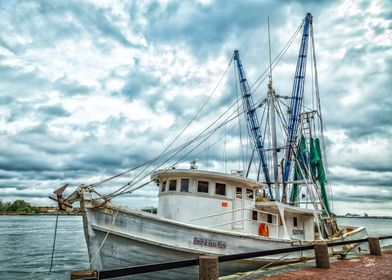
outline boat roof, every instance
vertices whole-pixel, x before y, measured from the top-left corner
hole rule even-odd
[[[159,178],[178,177],[186,177],[204,179],[211,179],[219,181],[222,181],[234,184],[238,184],[238,186],[245,186],[249,188],[258,189],[268,187],[260,182],[255,180],[238,175],[229,174],[225,173],[209,171],[194,169],[165,169],[163,170],[157,170],[151,175],[151,179],[154,180]]]
[[[279,202],[273,201],[270,201],[266,202],[256,202],[255,206],[264,207],[274,208],[283,207],[285,212],[297,213],[304,214],[313,215],[318,213],[318,211],[311,209],[306,209]]]

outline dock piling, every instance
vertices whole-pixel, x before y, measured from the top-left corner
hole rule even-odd
[[[95,279],[96,277],[95,272],[92,270],[81,270],[79,271],[75,271],[71,272],[71,280],[84,279]]]
[[[219,276],[219,265],[218,258],[215,256],[211,256],[205,255],[199,257],[199,280],[218,280]]]
[[[382,255],[379,239],[380,238],[373,237],[369,237],[368,240],[370,253],[373,255]]]
[[[317,243],[315,244],[314,245],[315,255],[316,263],[316,267],[321,268],[330,268],[330,263],[329,258],[328,247],[326,243]]]

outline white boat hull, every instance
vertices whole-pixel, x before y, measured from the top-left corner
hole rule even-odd
[[[220,255],[234,254],[291,247],[301,245],[291,240],[286,240],[269,238],[237,232],[209,229],[177,222],[161,218],[156,215],[123,207],[114,206],[94,207],[87,201],[82,204],[84,226],[90,261],[93,260],[91,267],[95,270],[103,270],[180,260],[194,258],[203,254]],[[258,258],[220,263],[220,276],[256,269],[272,261],[276,262],[295,261],[300,259],[313,257],[313,250],[303,252],[297,252],[286,255],[277,255],[264,258]],[[131,277],[131,279],[198,279],[198,266],[137,275]],[[367,232],[361,227],[351,232],[349,238],[363,238]]]

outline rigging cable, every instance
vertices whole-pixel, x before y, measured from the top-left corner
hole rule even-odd
[[[114,216],[113,217],[112,222],[102,242],[97,251],[93,257],[88,265],[87,269],[91,268],[92,263],[93,263],[98,255],[107,239],[108,236],[112,230],[114,224],[116,219],[119,212],[119,209],[118,209]],[[120,208],[122,207],[118,207]]]
[[[180,152],[186,145],[184,144],[166,153],[162,153],[158,156],[147,162],[139,165],[133,168],[127,170],[121,173],[98,182],[90,185],[90,186],[94,187],[101,184],[114,179],[141,167],[147,164],[150,165],[154,162],[161,158],[163,156],[175,152],[175,154],[170,157],[169,160],[179,153],[178,148],[179,148]],[[295,38],[299,31],[302,27],[303,23],[302,23],[282,49],[278,55],[274,60],[272,69],[274,69],[288,49]],[[114,192],[114,193],[109,194],[109,197],[114,195],[115,196],[122,194],[124,189],[130,187],[136,178],[133,179],[133,180]],[[232,107],[238,102],[238,98],[230,108],[215,121],[205,130],[202,133],[208,129],[214,124]],[[251,88],[259,81],[268,70],[268,67],[252,85]],[[227,71],[234,57],[232,57],[229,64],[224,73],[221,79],[218,84],[220,83]],[[253,91],[254,92],[259,87],[266,77],[261,80],[261,81]],[[189,124],[180,134],[184,132],[190,124],[196,118],[194,118]],[[152,171],[143,176],[142,179],[146,177],[147,175],[152,173]],[[179,136],[172,141],[173,144],[177,140]],[[196,138],[189,142],[193,143]],[[167,160],[159,166],[169,161]],[[201,109],[205,107],[206,102]],[[140,181],[142,180],[138,180],[135,184]],[[215,91],[218,86],[213,90]],[[142,172],[137,175],[141,175]],[[211,99],[209,97],[207,100]],[[201,110],[199,110],[198,115]],[[146,170],[147,168],[143,169]]]
[[[325,145],[326,147],[326,144],[324,138],[324,129],[322,116],[320,98],[319,91],[318,78],[317,65],[315,47],[314,40],[313,23],[310,27],[310,35],[312,50],[314,67],[315,77],[314,79],[315,83],[316,100],[317,106],[317,110],[319,114],[320,129],[321,131],[322,150],[324,157],[324,163],[327,174],[329,190],[330,199],[331,203],[331,212],[333,208],[333,195],[332,191],[331,178],[329,170],[327,155]]]
[[[233,55],[230,60],[228,65],[222,75],[218,82],[211,93],[195,115],[191,120],[182,130],[171,142],[159,155],[151,160],[144,163],[133,168],[131,168],[123,172],[93,184],[90,185],[93,187],[99,185],[116,178],[126,174],[139,168],[145,165],[147,165],[147,166],[143,171],[139,173],[136,177],[142,173],[149,166],[154,162],[161,156],[165,154],[166,152],[175,142],[186,130],[198,116],[200,113],[204,108],[216,91],[222,81],[228,70],[233,60],[234,56],[235,55]]]
[[[210,149],[214,146],[221,141],[222,141],[222,138],[218,138],[218,140],[217,140],[207,147],[206,149],[202,150],[199,152],[190,156],[186,158],[185,161],[189,161],[191,158],[191,156],[194,157],[195,157],[200,154],[204,152],[208,149]],[[233,130],[234,130],[235,126],[232,126],[229,131],[230,134]],[[223,166],[222,169],[223,171]]]
[[[283,105],[283,102],[278,99],[277,106],[278,110],[277,111],[281,125],[284,131],[285,132],[281,134],[283,135],[286,134],[286,139],[287,137],[288,132],[287,129],[287,123],[284,117],[284,114],[281,107],[279,102],[282,102]]]
[[[189,160],[190,156],[189,156],[191,152],[192,152],[198,147],[205,142],[208,138],[214,134],[217,129],[210,133],[204,141],[200,143],[185,155],[179,160],[173,164],[172,163],[171,167],[174,166],[180,162],[184,160],[185,157],[189,157],[186,159]],[[113,197],[124,194],[128,194],[133,192],[147,185],[152,182],[153,182],[153,180],[149,180],[151,181],[146,182],[139,186],[135,188],[121,193],[114,196]],[[218,127],[218,129],[222,128],[222,127],[233,120],[239,116],[234,116],[236,117],[233,117],[227,121],[227,118],[226,120],[223,124]],[[148,175],[155,171],[158,167],[156,168],[148,174],[136,182],[135,184],[139,182],[143,179]],[[217,143],[223,139],[218,139],[215,143],[209,146],[208,149],[210,148]],[[206,150],[199,152],[198,154],[205,151]],[[234,127],[233,127],[230,131],[234,129]],[[232,115],[234,113],[233,111]]]
[[[288,42],[286,44],[281,50],[275,58],[272,63],[272,70],[273,70],[287,51],[290,46],[303,26],[304,24],[304,20],[290,38]],[[265,79],[266,77],[260,82],[258,81],[270,70],[269,67],[264,70],[264,71],[256,80],[250,87],[251,88],[253,94],[256,91]],[[252,88],[259,82],[255,89],[252,90]]]
[[[166,148],[162,151],[158,157],[165,153],[175,142],[188,128],[199,115],[211,98],[216,91],[221,82],[226,75],[227,72],[233,60],[234,56],[235,55],[233,55],[230,60],[228,65],[222,75],[215,87],[211,93],[195,115],[191,120],[182,130]],[[151,162],[150,164],[145,166],[145,168],[141,171],[132,179],[130,183],[131,183],[135,180],[150,166],[151,166]]]
[[[50,267],[48,274],[49,275],[50,275],[52,270],[54,257],[55,250],[55,246],[57,234],[58,222],[59,217],[59,213],[57,212],[56,216],[55,227],[53,243],[52,250],[51,258]]]
[[[195,138],[186,145],[184,146],[188,146],[193,143],[205,137],[205,139],[189,152],[179,160],[175,163],[170,166],[172,167],[181,162],[184,157],[187,156],[198,147],[212,135],[220,128],[228,122],[229,122],[236,118],[237,116],[232,118],[228,121],[227,121],[235,112],[235,111],[229,115],[224,122],[219,125],[219,126],[215,128],[210,131],[206,131],[209,129],[219,120],[231,109],[235,106],[234,105],[240,100],[238,100],[230,106],[223,114],[208,127],[203,131]],[[142,180],[147,176],[158,169],[161,166],[170,160],[175,156],[181,151],[184,149],[182,149],[178,151],[173,155],[160,164],[151,171],[138,180],[132,186],[131,182],[126,184],[121,188],[124,190],[119,193],[113,194],[109,194],[109,197],[112,197],[120,195],[124,193],[127,193],[130,188],[135,184],[139,183]],[[244,111],[240,112],[244,114]]]

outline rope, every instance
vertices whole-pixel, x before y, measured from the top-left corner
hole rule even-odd
[[[91,260],[87,267],[87,269],[91,268],[92,263],[93,263],[98,255],[104,244],[105,243],[108,236],[111,231],[115,221],[118,213],[119,213],[119,211],[118,209],[116,213],[113,217],[113,220],[109,228],[109,230],[106,234],[100,246],[94,256]]]
[[[238,278],[238,280],[244,279],[246,277],[253,275],[255,273],[264,269],[278,261],[279,261],[284,258],[285,258],[291,254],[294,254],[292,253],[287,253],[289,254],[284,255],[281,257],[277,259],[272,261],[273,262],[268,263],[260,268],[251,272],[250,273],[245,275],[242,277]]]
[[[58,222],[59,215],[57,211],[55,226],[54,236],[52,250],[51,258],[50,267],[48,274],[49,275],[50,275],[52,270],[54,257],[55,250],[55,246],[57,234]]]

